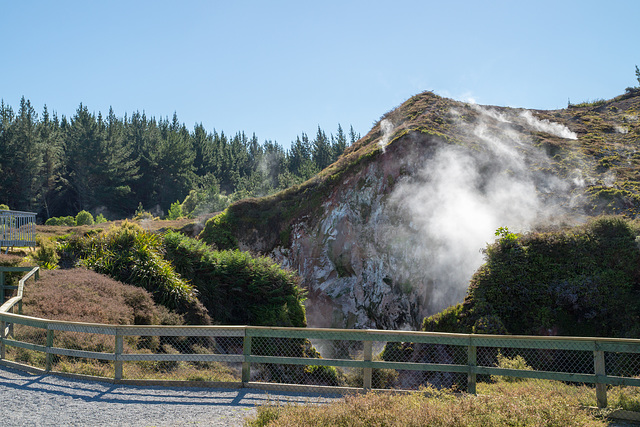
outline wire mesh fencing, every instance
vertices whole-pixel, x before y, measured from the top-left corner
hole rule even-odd
[[[236,328],[195,327],[191,328],[134,327],[121,330],[123,334],[122,356],[123,364],[122,379],[156,379],[182,381],[239,382],[241,378],[243,343],[243,330]]]
[[[451,389],[475,393],[477,384],[505,381],[543,381],[552,385],[585,384],[594,389],[599,406],[606,406],[606,387],[618,385],[640,387],[640,340],[599,338],[535,337],[451,334],[420,332],[231,326],[115,326],[35,319],[11,313],[0,313],[2,358],[51,371],[67,372],[126,380],[198,381],[212,383],[248,385],[265,384],[279,388],[324,387],[356,389],[419,390],[426,387]]]

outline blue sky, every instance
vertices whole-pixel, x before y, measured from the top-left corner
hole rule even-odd
[[[333,134],[339,123],[364,135],[381,116],[415,94],[430,89],[443,96],[485,104],[542,109],[564,108],[570,102],[612,98],[636,84],[635,65],[640,65],[640,0],[560,1],[345,1],[164,1],[160,0],[60,1],[0,0],[0,98],[16,109],[23,95],[41,112],[44,104],[60,115],[72,116],[81,102],[94,112],[106,114],[111,105],[118,116],[138,110],[157,117],[177,115],[191,130],[195,123],[202,123],[207,130],[255,133],[261,142],[269,138],[287,147],[302,131],[313,137],[318,126]]]

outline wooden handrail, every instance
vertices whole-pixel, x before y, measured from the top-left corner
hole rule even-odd
[[[21,299],[24,282],[31,277],[37,277],[37,267],[28,272],[20,281],[19,295],[6,302],[0,309],[1,348],[0,359],[5,357],[4,346],[15,346],[46,353],[49,367],[51,354],[115,361],[115,381],[122,380],[122,362],[139,360],[158,361],[230,361],[242,363],[242,384],[248,384],[251,363],[363,368],[363,389],[370,389],[372,369],[387,369],[436,372],[454,372],[467,374],[468,392],[475,393],[477,375],[494,375],[576,382],[596,384],[597,404],[602,407],[606,406],[606,385],[622,385],[640,387],[640,378],[607,375],[605,352],[640,353],[640,339],[585,337],[556,337],[462,334],[429,332],[268,327],[262,326],[219,326],[113,325],[42,319],[7,312]],[[566,372],[516,369],[508,369],[495,366],[477,366],[478,348],[555,350],[593,352],[594,373]],[[122,341],[124,336],[243,337],[243,350],[241,354],[123,354]],[[361,359],[324,359],[256,354],[254,340],[271,338],[288,339],[317,339],[361,342],[365,350]],[[403,362],[372,360],[371,342],[407,342],[438,345],[452,345],[466,349],[465,363],[437,363]],[[114,352],[95,352],[53,347],[53,331],[71,331],[115,336],[116,343]],[[6,332],[6,324],[20,324],[47,330],[47,346],[39,345],[8,339]]]

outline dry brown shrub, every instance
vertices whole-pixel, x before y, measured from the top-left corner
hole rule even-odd
[[[121,324],[146,324],[161,323],[162,313],[156,305],[148,292],[140,288],[124,284],[90,270],[77,268],[66,270],[43,270],[40,275],[40,279],[25,286],[24,295],[24,314],[31,316],[57,320],[76,321],[92,323]]]
[[[23,261],[23,257],[18,255],[8,254],[6,254],[0,251],[0,266],[5,266],[10,267],[19,266],[22,261]]]

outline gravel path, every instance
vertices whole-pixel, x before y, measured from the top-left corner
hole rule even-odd
[[[340,398],[336,396],[279,392],[269,392],[253,389],[225,389],[147,386],[133,386],[69,379],[52,375],[33,375],[17,370],[0,366],[0,425],[5,426],[49,426],[183,426],[187,425],[206,426],[242,426],[244,418],[255,413],[255,406],[271,401],[298,403],[322,403]]]

